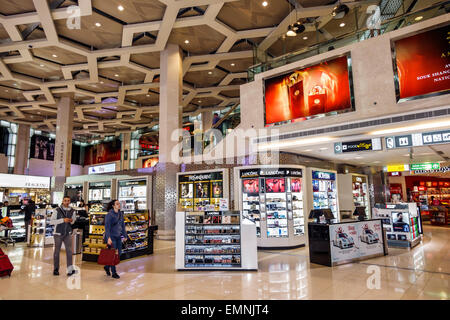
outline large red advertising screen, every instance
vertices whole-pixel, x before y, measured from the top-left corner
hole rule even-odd
[[[427,95],[448,93],[450,89],[450,25],[425,32],[406,38],[394,42],[396,69],[398,80],[398,100]]]
[[[266,125],[289,121],[301,121],[316,115],[329,113],[335,111],[348,111],[352,110],[351,92],[351,85],[349,77],[348,56],[343,56],[308,67],[290,72],[276,77],[265,80],[265,115]]]

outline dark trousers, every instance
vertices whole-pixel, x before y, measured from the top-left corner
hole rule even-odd
[[[59,269],[60,261],[60,254],[62,243],[64,242],[66,254],[67,262],[67,270],[72,272],[72,236],[70,235],[60,236],[62,235],[54,235],[54,241],[55,245],[54,250],[54,268],[55,270]]]
[[[118,249],[119,253],[119,257],[120,257],[122,250],[122,242],[120,237],[111,237],[112,243],[112,247],[116,249]],[[106,266],[106,269],[111,271],[112,274],[116,273],[116,266]]]
[[[29,225],[30,227],[31,221],[32,220],[24,220],[25,234],[25,242],[28,243]]]

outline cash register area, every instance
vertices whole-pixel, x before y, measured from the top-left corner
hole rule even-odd
[[[309,253],[307,247],[288,250],[258,250],[258,272],[240,271],[229,272],[223,271],[177,271],[173,268],[175,257],[175,241],[154,240],[154,254],[127,260],[120,263],[118,270],[121,277],[117,282],[106,276],[101,266],[81,260],[81,255],[74,256],[76,266],[80,267],[80,273],[70,278],[65,276],[53,277],[52,272],[52,247],[38,248],[30,248],[21,242],[3,249],[15,267],[13,277],[0,279],[0,299],[135,299],[219,299],[223,300],[242,299],[346,299],[354,300],[363,299],[450,299],[450,252],[447,246],[450,240],[449,229],[425,225],[422,244],[411,249],[397,248],[389,248],[389,255],[338,266],[332,268],[309,263]],[[379,272],[379,282],[368,283],[369,278]]]

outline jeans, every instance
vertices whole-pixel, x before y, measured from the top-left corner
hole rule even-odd
[[[122,242],[120,237],[111,237],[112,243],[112,247],[116,249],[118,249],[119,253],[119,257],[120,257],[122,250]],[[116,272],[116,266],[106,266],[106,269],[111,271],[112,274],[115,274]]]
[[[66,254],[67,264],[67,268],[68,272],[72,271],[72,236],[70,235],[63,235],[65,236],[58,235],[54,235],[54,241],[55,245],[54,250],[54,269],[57,270],[59,269],[60,261],[60,252],[63,241],[64,242]]]

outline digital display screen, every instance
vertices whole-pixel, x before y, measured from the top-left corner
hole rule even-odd
[[[305,118],[337,111],[350,111],[353,109],[351,96],[351,86],[349,74],[349,58],[346,56],[333,59],[308,67],[296,70],[271,78],[265,80],[265,121],[266,125],[276,124],[288,121],[292,122],[306,120]]]
[[[265,181],[266,193],[284,193],[285,191],[285,179],[283,178],[266,178]]]

